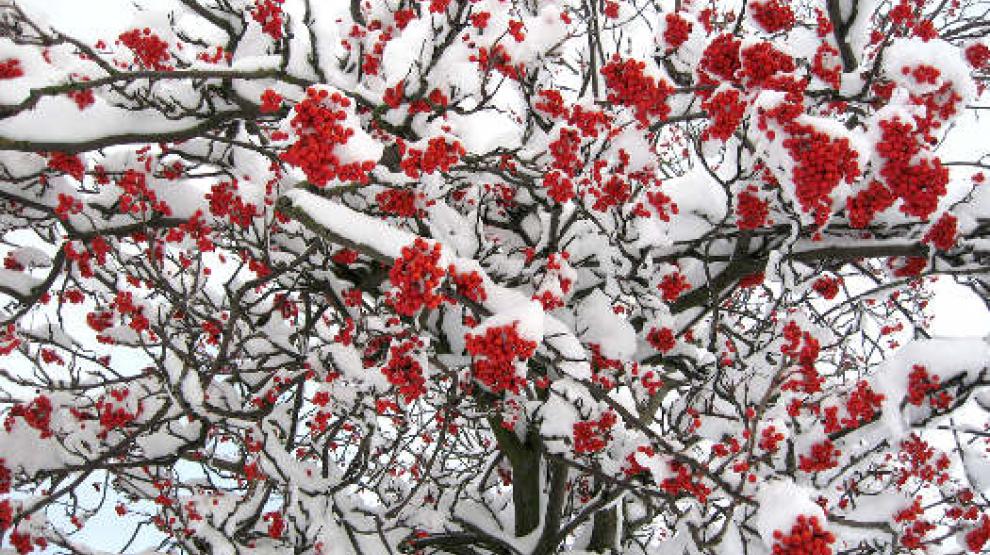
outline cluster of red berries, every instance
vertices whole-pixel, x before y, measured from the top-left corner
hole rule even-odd
[[[665,15],[666,28],[663,34],[664,41],[667,46],[668,51],[675,50],[687,41],[690,35],[693,25],[678,14],[672,12]]]
[[[799,467],[803,472],[810,473],[827,470],[835,467],[839,465],[838,457],[841,453],[834,445],[831,440],[826,439],[811,446],[811,451],[807,455],[803,454],[799,455]]]
[[[173,69],[168,63],[171,58],[168,48],[168,43],[161,39],[148,28],[142,30],[134,29],[121,34],[118,38],[118,44],[122,44],[131,50],[140,66],[145,69],[152,69],[156,71],[169,71]]]
[[[666,101],[675,90],[665,81],[655,79],[643,73],[646,67],[645,62],[632,59],[621,59],[618,55],[614,55],[611,61],[602,67],[601,72],[609,89],[607,100],[612,103],[633,108],[637,119],[645,127],[652,121],[666,119],[671,110]]]
[[[351,105],[351,101],[339,93],[330,94],[327,90],[310,88],[305,99],[295,106],[296,114],[290,122],[297,135],[297,140],[281,156],[281,160],[301,168],[310,182],[317,186],[323,186],[332,180],[353,181],[365,184],[369,181],[368,173],[377,165],[376,161],[370,160],[361,162],[341,163],[336,151],[338,146],[346,144],[354,134],[354,130],[343,126],[342,122],[346,119],[345,109]]]
[[[250,226],[252,221],[259,213],[257,206],[252,203],[246,203],[238,193],[238,180],[220,182],[211,186],[211,191],[204,196],[209,202],[210,213],[219,218],[227,218],[233,223],[244,229]]]
[[[834,534],[823,529],[817,516],[811,516],[799,515],[795,523],[787,534],[780,530],[773,531],[774,544],[772,550],[772,555],[829,555],[833,553],[831,546],[836,540]]]
[[[799,375],[790,379],[782,385],[780,389],[787,390],[802,391],[809,394],[821,391],[821,386],[824,382],[824,378],[820,374],[815,366],[820,350],[820,342],[809,333],[802,330],[793,320],[784,325],[783,336],[786,342],[780,349],[783,354],[797,359]]]
[[[973,552],[980,552],[990,538],[990,519],[985,514],[980,520],[979,525],[975,528],[966,533],[965,538],[966,545],[969,550]],[[0,525],[0,530],[2,530],[2,525]]]
[[[839,294],[841,279],[831,276],[825,275],[815,280],[812,285],[813,290],[815,291],[824,298],[828,300],[834,299]]]
[[[816,213],[816,222],[823,224],[831,205],[831,192],[842,182],[851,183],[859,176],[858,153],[851,148],[848,138],[844,137],[834,139],[828,135],[818,131],[812,127],[795,123],[788,126],[790,136],[781,143],[794,160],[793,179],[796,197],[803,211]]]
[[[406,175],[411,178],[418,178],[423,173],[429,174],[439,171],[448,171],[467,152],[460,142],[455,140],[449,143],[442,137],[434,137],[429,140],[425,151],[413,148],[407,148],[403,142],[398,143],[403,158],[400,164]]]
[[[741,67],[739,56],[741,41],[730,34],[722,34],[714,39],[705,49],[699,66],[701,79],[700,84],[713,84],[719,82],[715,77],[723,81],[735,81],[736,73]]]
[[[283,21],[282,4],[284,0],[256,0],[254,9],[251,17],[262,26],[262,31],[276,40],[280,40],[283,36]]]
[[[384,213],[401,217],[413,217],[423,215],[423,210],[417,207],[416,203],[418,195],[416,191],[407,189],[393,189],[389,188],[382,191],[375,195],[375,200],[378,206]]]
[[[768,0],[764,2],[751,2],[749,5],[753,19],[766,31],[770,33],[775,33],[781,31],[789,30],[795,25],[795,18],[793,10],[787,3],[776,0]]]
[[[660,484],[661,488],[669,495],[676,496],[683,492],[696,498],[700,503],[704,504],[707,500],[708,495],[711,493],[711,489],[699,480],[695,481],[691,471],[686,464],[676,461],[671,461],[668,466],[670,470],[674,472],[674,475],[664,479]]]
[[[573,426],[573,449],[576,454],[589,454],[598,452],[604,449],[608,443],[610,431],[617,421],[615,413],[611,411],[606,411],[598,420],[594,420],[575,422]]]
[[[156,193],[148,187],[145,173],[131,169],[128,169],[120,179],[117,184],[123,191],[119,198],[119,209],[121,213],[139,214],[145,214],[150,211],[156,212],[167,216],[172,214],[171,208],[164,200],[159,200]]]
[[[769,203],[763,200],[755,194],[755,186],[742,191],[736,196],[736,214],[737,218],[736,223],[737,227],[742,230],[752,229],[756,229],[766,226],[769,213]]]
[[[264,114],[274,113],[280,110],[283,100],[282,96],[271,89],[266,89],[261,96],[262,103],[260,107],[260,112]]]
[[[455,266],[451,265],[448,268],[448,274],[449,278],[454,285],[457,294],[473,302],[478,303],[485,301],[487,298],[487,293],[484,287],[483,280],[481,276],[478,272],[473,270],[465,273],[458,273]]]
[[[92,89],[85,89],[81,90],[72,90],[67,93],[67,96],[74,101],[80,111],[84,110],[95,103],[95,96]]]
[[[947,471],[951,464],[951,460],[945,453],[941,453],[931,446],[923,439],[913,432],[909,437],[901,442],[898,459],[902,466],[899,471],[895,482],[898,488],[902,488],[911,478],[915,478],[926,484],[935,483],[940,485],[950,480]]]
[[[829,85],[833,88],[838,89],[841,84],[842,65],[839,56],[839,51],[829,43],[823,41],[818,47],[812,60],[811,73]]]
[[[523,64],[513,65],[511,57],[508,52],[502,44],[496,44],[490,50],[486,47],[479,48],[478,54],[469,56],[469,61],[477,63],[480,68],[485,74],[494,69],[510,79],[517,80],[521,77],[524,68]]]
[[[20,60],[15,58],[8,58],[0,61],[0,80],[14,79],[24,75],[24,71],[20,64]]]
[[[943,391],[939,391],[941,387],[941,381],[939,376],[930,374],[925,366],[921,365],[913,365],[908,384],[907,401],[915,406],[920,406],[927,397],[933,408],[942,409],[948,408],[952,400],[951,395],[947,392]]]
[[[951,249],[955,245],[957,230],[957,217],[949,213],[944,213],[928,231],[923,238],[923,242],[932,244],[936,249],[944,251]]]
[[[21,418],[32,428],[39,431],[41,438],[47,438],[52,436],[52,432],[50,428],[53,409],[51,401],[47,396],[39,395],[29,403],[27,405],[20,403],[15,404],[4,419],[4,427],[8,434],[12,430],[16,418]]]
[[[413,244],[402,248],[401,256],[396,259],[389,273],[390,280],[393,290],[387,295],[387,301],[398,314],[405,316],[414,316],[421,308],[436,309],[445,298],[438,290],[445,273],[437,264],[441,256],[441,246],[438,242],[431,246],[426,240],[417,237]]]
[[[519,393],[521,388],[526,385],[526,378],[517,374],[516,363],[532,357],[535,352],[537,344],[520,336],[517,329],[518,325],[514,323],[507,325],[487,328],[483,335],[465,334],[465,350],[474,357],[472,368],[474,378],[486,386],[493,393],[508,391]]]
[[[823,420],[825,433],[829,434],[838,432],[847,429],[854,429],[873,420],[880,409],[886,396],[877,393],[870,387],[866,381],[861,380],[846,401],[846,407],[847,416],[840,419],[838,415],[839,406],[832,406],[824,408],[824,416]]]
[[[664,353],[671,351],[676,345],[676,339],[672,329],[665,327],[660,328],[652,328],[647,336],[647,341],[657,350]]]
[[[658,289],[661,291],[663,300],[669,303],[676,301],[683,293],[691,289],[691,286],[680,272],[674,272],[664,276],[658,285]]]
[[[64,173],[79,181],[83,179],[85,172],[85,167],[82,159],[78,156],[61,152],[51,152],[48,157],[47,168]]]
[[[418,398],[426,392],[425,381],[422,367],[412,354],[424,345],[420,339],[408,339],[390,347],[388,360],[381,370],[391,384],[397,388],[399,393],[407,404]]]
[[[982,43],[974,43],[967,47],[964,52],[966,59],[971,66],[976,69],[982,69],[986,67],[990,64],[990,47]]]
[[[847,215],[851,226],[855,228],[863,228],[869,225],[876,214],[892,206],[897,199],[880,181],[872,180],[867,188],[847,198]]]
[[[703,102],[702,106],[711,121],[709,125],[702,133],[702,140],[716,139],[724,142],[730,138],[744,117],[747,104],[741,100],[741,92],[736,89],[729,89],[718,92]]]
[[[565,203],[574,198],[576,193],[573,181],[559,170],[552,170],[544,175],[543,184],[547,191],[547,195],[555,201],[559,203]]]
[[[780,433],[773,424],[763,427],[758,445],[764,452],[773,453],[779,449],[779,445],[785,438],[784,434]]]
[[[740,51],[741,69],[738,75],[739,79],[745,81],[749,87],[772,87],[779,84],[773,79],[778,73],[787,73],[795,70],[796,64],[793,57],[775,48],[770,42],[762,41],[745,48]]]
[[[148,329],[150,323],[147,317],[143,313],[143,308],[134,304],[133,299],[133,294],[128,291],[122,291],[117,293],[113,306],[119,314],[129,316],[130,320],[129,325],[133,330],[139,333]]]

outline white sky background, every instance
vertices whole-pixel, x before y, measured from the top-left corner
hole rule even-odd
[[[60,30],[87,41],[102,39],[111,41],[127,27],[133,7],[128,0],[18,0],[19,4],[48,19]],[[933,318],[931,332],[937,336],[985,336],[990,334],[990,315],[981,299],[965,288],[957,285],[948,277],[942,277],[934,287],[936,294],[929,308]],[[121,520],[111,511],[104,511],[111,513],[98,515],[91,520],[83,533],[76,539],[91,542],[91,546],[118,551],[132,530],[133,523],[121,526]],[[980,139],[985,130],[980,131],[980,125],[986,125],[986,121],[976,122],[976,115],[963,118],[958,127],[950,132],[950,139],[942,153],[943,158],[962,160],[975,158],[973,149],[986,144]],[[130,551],[145,549],[157,543],[157,534],[151,533],[134,543]]]

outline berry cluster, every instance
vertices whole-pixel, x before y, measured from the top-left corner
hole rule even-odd
[[[431,247],[426,240],[417,237],[412,245],[403,247],[400,257],[396,259],[390,271],[389,276],[393,289],[388,295],[387,302],[399,314],[405,316],[414,316],[421,308],[436,309],[445,298],[438,290],[445,272],[437,266],[441,253],[441,246],[437,242]]]
[[[755,194],[755,186],[754,188],[741,191],[736,198],[736,224],[739,229],[743,230],[760,228],[766,225],[769,214],[769,203],[763,200]]]
[[[220,182],[211,186],[211,191],[204,196],[209,202],[210,213],[218,218],[228,218],[233,223],[244,229],[248,228],[255,217],[259,215],[258,207],[251,203],[246,203],[238,193],[238,179]]]
[[[676,13],[671,12],[665,16],[666,28],[663,34],[663,38],[669,52],[675,50],[687,41],[690,35],[693,25]]]
[[[841,280],[842,279],[826,275],[817,279],[813,282],[812,287],[819,295],[828,300],[834,299],[839,294]]]
[[[990,47],[982,43],[974,43],[966,48],[964,52],[968,63],[975,69],[982,69],[990,65]]]
[[[657,80],[644,73],[646,63],[632,59],[621,59],[618,55],[614,55],[611,61],[602,67],[601,72],[609,89],[607,100],[612,103],[633,108],[637,119],[642,125],[647,126],[651,120],[665,120],[671,109],[667,104],[667,99],[675,90],[664,80]]]
[[[786,342],[780,349],[783,354],[797,359],[800,375],[790,379],[781,386],[784,390],[802,391],[806,393],[815,393],[821,390],[821,386],[824,382],[824,378],[820,375],[815,366],[820,350],[820,344],[810,333],[804,332],[793,320],[784,325],[783,336]]]
[[[966,533],[965,538],[966,545],[969,550],[973,552],[980,552],[990,538],[990,519],[985,514],[980,520],[979,525],[975,528]],[[0,524],[0,530],[2,530],[2,524]]]
[[[396,387],[406,403],[412,402],[426,392],[425,381],[422,367],[411,353],[417,350],[423,346],[423,342],[418,339],[408,339],[390,347],[388,360],[381,370],[386,377],[389,383]]]
[[[171,57],[167,43],[155,34],[148,27],[142,30],[134,29],[120,34],[117,43],[122,44],[131,50],[140,66],[145,69],[151,69],[157,71],[169,71],[173,69],[168,63]]]
[[[816,213],[816,221],[820,226],[828,216],[831,205],[831,192],[842,182],[851,183],[860,173],[858,162],[858,153],[851,148],[848,138],[844,137],[835,139],[811,127],[794,123],[787,127],[791,136],[783,140],[782,144],[794,161],[793,178],[795,193],[802,210]]]
[[[278,112],[281,107],[283,99],[282,96],[271,89],[266,89],[261,96],[262,103],[260,107],[260,112],[266,114]]]
[[[516,363],[530,358],[535,352],[537,344],[520,336],[517,330],[517,323],[510,324],[486,329],[483,335],[465,334],[465,349],[474,359],[472,367],[474,378],[486,386],[493,393],[508,391],[518,394],[526,384],[526,379],[516,372]]]
[[[52,436],[52,432],[50,428],[53,406],[48,396],[40,395],[26,405],[18,403],[12,407],[4,420],[4,428],[8,433],[12,430],[16,418],[22,418],[30,427],[40,431],[40,438],[47,438]]]
[[[955,245],[957,230],[957,218],[953,215],[949,213],[944,213],[928,231],[923,238],[923,242],[932,244],[936,249],[944,251],[951,249]]]
[[[283,21],[282,4],[284,0],[256,0],[252,18],[262,26],[262,31],[276,40],[280,40],[283,36]]]
[[[685,278],[680,272],[674,272],[663,277],[658,285],[658,289],[661,291],[664,302],[672,303],[678,299],[681,294],[691,289],[690,285]]]
[[[424,215],[424,211],[417,207],[416,203],[418,195],[416,191],[408,189],[393,189],[389,188],[382,191],[375,195],[375,200],[378,206],[384,213],[401,217],[412,217]]]
[[[834,543],[836,539],[833,533],[823,529],[817,516],[811,516],[799,515],[795,523],[787,534],[780,530],[773,531],[774,544],[772,550],[772,555],[831,555],[833,552],[830,546]]]
[[[945,391],[939,391],[942,385],[939,376],[930,374],[925,366],[919,365],[913,365],[912,370],[909,376],[907,397],[907,401],[914,406],[921,406],[925,399],[928,398],[930,403],[933,408],[944,409],[948,407],[952,400],[951,395]]]
[[[611,411],[607,411],[597,420],[582,421],[574,423],[573,428],[573,449],[576,454],[589,454],[598,452],[602,450],[607,446],[609,439],[609,433],[611,429],[617,421],[615,413]]]
[[[702,504],[706,502],[711,489],[705,485],[700,481],[694,481],[691,471],[686,464],[676,461],[669,462],[669,469],[674,472],[674,475],[663,480],[660,485],[663,490],[669,495],[676,496],[683,492],[694,497]]]
[[[840,455],[840,451],[835,447],[831,440],[826,439],[818,443],[812,444],[810,453],[806,455],[804,454],[799,455],[799,467],[803,472],[810,473],[827,470],[838,466],[839,462],[837,457]]]
[[[722,34],[711,41],[703,53],[699,68],[701,77],[700,84],[716,84],[719,79],[723,81],[733,81],[736,77],[736,73],[741,67],[739,57],[741,41],[730,34]]]
[[[866,382],[861,380],[857,385],[856,389],[851,392],[846,402],[846,407],[847,416],[839,420],[838,415],[839,406],[832,406],[824,408],[824,432],[830,434],[846,429],[854,429],[872,421],[882,406],[885,396],[877,393]]]
[[[399,145],[400,153],[404,156],[401,162],[401,167],[407,176],[411,178],[418,178],[423,173],[429,174],[439,171],[448,171],[467,152],[458,140],[448,143],[443,137],[434,137],[429,140],[425,151],[413,148],[407,148],[405,144],[400,141]]]
[[[20,60],[15,58],[8,58],[0,61],[0,80],[5,80],[17,78],[23,76],[24,72],[20,64]]]
[[[670,328],[662,327],[664,328],[652,328],[647,336],[647,341],[657,350],[664,353],[671,351],[676,345],[676,339],[673,332]]]
[[[702,106],[711,121],[710,125],[702,133],[702,140],[716,139],[724,142],[730,138],[744,117],[746,109],[746,103],[741,100],[741,92],[736,89],[729,89],[718,92],[703,102]]]
[[[47,168],[64,173],[71,176],[76,180],[81,181],[85,173],[85,167],[83,161],[79,156],[68,154],[61,152],[52,152],[48,157]]]
[[[307,91],[307,97],[295,106],[295,117],[290,121],[298,139],[281,155],[281,159],[288,163],[301,168],[310,182],[317,186],[323,186],[332,180],[355,181],[364,184],[369,180],[368,174],[375,168],[377,162],[369,160],[362,162],[341,163],[336,151],[338,145],[345,145],[354,133],[353,129],[346,128],[341,124],[346,118],[345,109],[351,105],[351,101],[338,93],[330,94],[327,90],[311,88]]]
[[[787,3],[783,3],[777,0],[768,0],[764,2],[751,2],[749,5],[753,19],[766,31],[770,33],[775,33],[781,31],[789,30],[795,25],[795,17],[792,9]]]

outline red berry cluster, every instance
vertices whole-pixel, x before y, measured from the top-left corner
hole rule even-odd
[[[417,196],[417,192],[409,189],[386,189],[375,195],[375,200],[378,206],[384,213],[401,217],[413,217],[423,215],[424,211],[416,206]]]
[[[72,90],[67,93],[67,96],[74,101],[80,111],[84,110],[95,103],[95,97],[92,89],[85,89],[81,90]]]
[[[812,61],[811,73],[829,85],[833,88],[838,89],[841,84],[842,65],[839,59],[839,51],[830,44],[826,42],[822,42],[817,49]]]
[[[514,80],[519,80],[524,69],[523,64],[512,65],[512,60],[510,55],[502,44],[497,44],[489,50],[487,47],[479,47],[478,54],[469,56],[469,61],[477,63],[480,69],[485,73],[487,73],[494,69],[498,71],[503,75]]]
[[[277,511],[272,511],[264,514],[262,518],[264,522],[269,522],[269,526],[267,532],[268,538],[277,539],[281,538],[286,529],[286,525],[283,517],[281,513]]]
[[[381,370],[391,384],[397,388],[399,393],[407,403],[411,402],[424,394],[426,390],[422,367],[412,354],[423,346],[423,342],[418,339],[408,339],[390,347],[388,360]]]
[[[520,336],[517,330],[518,325],[515,323],[486,329],[483,335],[465,334],[465,349],[475,359],[472,366],[473,376],[495,394],[508,390],[518,394],[526,384],[526,378],[517,374],[516,363],[532,357],[535,352],[537,344]]]
[[[777,430],[775,426],[771,424],[763,428],[758,445],[761,449],[769,453],[775,453],[779,448],[779,443],[785,439],[785,436]]]
[[[117,43],[121,43],[132,51],[139,65],[145,69],[152,69],[156,71],[169,71],[173,69],[168,63],[171,57],[168,48],[168,43],[161,39],[148,28],[142,30],[134,29],[120,34]]]
[[[820,349],[820,343],[810,333],[804,332],[793,320],[784,325],[783,336],[786,342],[780,349],[783,354],[796,358],[798,363],[800,376],[790,379],[781,386],[784,390],[804,391],[806,393],[813,393],[821,391],[821,386],[824,380],[815,367]]]
[[[611,429],[617,421],[615,413],[611,411],[606,411],[598,420],[582,421],[574,423],[573,428],[573,449],[576,454],[589,454],[598,452],[602,450],[608,445],[609,437],[609,433]]]
[[[869,225],[876,214],[892,206],[897,199],[880,181],[872,180],[867,189],[847,198],[847,214],[851,226],[855,228],[863,228]]]
[[[709,84],[716,83],[720,80],[725,81],[732,81],[736,79],[736,73],[741,67],[739,56],[741,41],[730,34],[722,34],[714,39],[705,49],[699,67],[701,71],[701,84]]]
[[[449,143],[442,137],[434,137],[429,140],[425,151],[413,148],[407,148],[404,143],[399,142],[400,153],[404,155],[400,165],[406,175],[412,178],[418,178],[423,173],[430,174],[439,171],[448,171],[467,152],[458,140]]]
[[[736,213],[737,219],[736,224],[738,228],[742,230],[751,229],[757,229],[766,225],[769,214],[769,203],[759,198],[755,193],[755,186],[752,189],[744,190],[739,193],[736,198]]]
[[[939,391],[941,387],[941,381],[939,376],[930,374],[925,366],[921,365],[913,365],[909,378],[907,397],[907,401],[913,405],[920,407],[927,397],[930,403],[933,408],[944,409],[948,407],[952,400],[951,395],[947,392],[943,391]]]
[[[307,91],[307,97],[295,107],[296,114],[290,122],[298,138],[280,157],[286,162],[301,168],[311,183],[322,187],[332,180],[355,181],[364,184],[368,182],[368,173],[376,167],[376,162],[371,160],[361,162],[341,163],[336,151],[337,146],[346,144],[355,131],[341,125],[346,118],[345,108],[350,107],[351,101],[339,93],[330,94],[327,90],[311,88]]]
[[[553,160],[552,165],[553,168],[564,171],[568,176],[572,177],[578,174],[582,165],[581,159],[577,156],[581,145],[581,139],[577,130],[569,128],[561,128],[559,132],[559,138],[549,144],[548,147]]]
[[[47,438],[53,435],[50,428],[53,409],[52,403],[48,397],[43,395],[39,395],[27,405],[20,403],[15,404],[11,409],[4,420],[4,425],[5,429],[8,433],[12,430],[16,418],[21,418],[31,427],[39,431],[41,438]]]
[[[951,249],[955,245],[957,230],[957,218],[953,215],[949,213],[944,213],[928,231],[923,238],[923,242],[932,244],[936,249],[944,251]]]
[[[135,420],[138,415],[128,411],[126,407],[119,406],[102,397],[95,402],[101,429],[97,437],[105,438],[110,431],[119,429],[129,424]],[[110,396],[118,403],[122,403],[130,393],[126,388],[110,390]]]
[[[658,81],[644,73],[646,66],[645,62],[629,59],[622,60],[618,55],[614,55],[611,61],[601,68],[601,72],[609,89],[607,100],[612,103],[633,108],[637,119],[644,126],[649,125],[650,121],[665,120],[671,109],[666,103],[668,98],[675,90],[663,79]]]
[[[679,213],[678,205],[673,200],[673,199],[661,191],[655,190],[646,192],[647,202],[653,208],[656,215],[661,221],[668,222],[671,220],[671,215],[675,215]],[[649,217],[648,213],[643,217]]]
[[[799,515],[795,523],[787,534],[780,530],[773,531],[774,544],[772,550],[772,555],[829,555],[833,553],[831,546],[836,540],[834,534],[823,529],[817,516],[811,516]]]
[[[150,323],[147,317],[143,313],[143,308],[134,304],[133,299],[133,294],[128,291],[122,291],[117,293],[114,303],[114,307],[119,314],[130,317],[129,325],[133,330],[139,333],[148,329]]]
[[[472,14],[471,19],[471,24],[480,31],[483,31],[488,25],[492,13],[486,11],[483,11]]]
[[[280,40],[283,36],[283,21],[282,4],[284,0],[256,0],[254,9],[251,17],[262,26],[262,31],[276,40]]]
[[[741,100],[741,92],[736,89],[727,89],[719,92],[703,102],[702,106],[711,121],[710,125],[704,130],[701,136],[702,140],[716,139],[724,142],[730,138],[744,117],[747,104]]]
[[[898,511],[894,515],[894,522],[907,524],[901,534],[900,543],[910,550],[923,549],[926,534],[937,527],[926,520],[919,518],[924,514],[924,510],[921,504],[920,496],[916,496],[912,504],[906,508]]]
[[[912,161],[921,150],[921,146],[910,124],[901,122],[896,119],[881,121],[882,138],[876,147],[878,153],[885,163],[879,172],[894,195],[903,200],[901,212],[921,218],[927,218],[937,207],[939,199],[947,193],[948,169],[943,166],[938,158]]]
[[[789,55],[775,48],[770,42],[763,41],[742,49],[740,53],[741,67],[739,78],[743,80],[751,87],[761,87],[765,86],[773,88],[777,84],[772,78],[779,73],[786,73],[794,71],[796,67],[794,59]]]
[[[271,89],[266,89],[261,96],[262,103],[260,107],[260,112],[266,114],[278,112],[281,107],[283,99],[282,96]]]
[[[658,289],[661,291],[664,302],[672,303],[678,299],[681,294],[691,289],[690,285],[685,278],[680,272],[674,272],[663,277],[658,285]]]
[[[430,0],[429,11],[431,13],[441,14],[445,13],[449,5],[451,0]]]
[[[837,457],[840,455],[840,451],[835,447],[831,440],[826,439],[821,442],[812,445],[810,453],[806,455],[804,454],[799,455],[799,467],[803,472],[810,473],[827,470],[838,466],[839,462]]]
[[[809,126],[794,123],[786,127],[791,136],[785,139],[782,144],[794,160],[793,178],[795,193],[802,210],[816,213],[816,221],[821,225],[827,217],[831,206],[831,192],[842,182],[851,183],[860,173],[858,162],[858,153],[850,147],[849,139],[843,137],[836,139]]]
[[[887,262],[888,267],[892,269],[894,277],[911,277],[920,275],[928,266],[928,259],[924,257],[890,257]]]
[[[544,175],[543,185],[547,190],[547,195],[558,203],[565,203],[575,197],[575,190],[574,183],[564,174],[558,170],[553,170]]]
[[[441,253],[441,247],[438,242],[432,246],[424,239],[417,237],[412,245],[403,247],[400,257],[396,259],[390,271],[389,275],[393,290],[387,297],[387,302],[398,314],[411,317],[424,307],[436,309],[445,298],[438,290],[445,272],[437,266]]]
[[[753,19],[766,31],[770,33],[775,33],[781,31],[789,30],[795,25],[795,17],[792,9],[788,4],[777,0],[768,0],[764,2],[751,2],[749,5]]]
[[[67,174],[81,182],[85,173],[85,167],[83,161],[79,156],[68,154],[61,152],[52,152],[49,156],[47,168]]]
[[[20,60],[15,58],[8,58],[0,61],[0,80],[5,80],[17,78],[24,75],[24,71],[20,64]]]
[[[990,538],[990,517],[983,515],[977,527],[966,533],[965,538],[966,545],[969,550],[973,552],[980,552]],[[0,523],[0,531],[2,531],[2,523]]]
[[[668,51],[675,50],[687,41],[690,35],[693,25],[676,13],[671,12],[665,16],[666,28],[663,34],[664,41],[667,46]]]
[[[941,485],[950,480],[947,471],[951,464],[949,457],[944,453],[940,453],[916,434],[912,434],[909,438],[901,441],[898,459],[902,466],[899,471],[895,482],[898,488],[902,488],[911,478],[915,478],[926,484],[933,483]]]
[[[990,47],[982,43],[974,43],[967,47],[964,52],[966,59],[971,66],[976,69],[982,69],[986,67],[990,64]]]
[[[652,328],[647,336],[647,341],[657,350],[665,353],[671,351],[676,345],[676,339],[673,332],[670,328],[662,327],[664,328]]]
[[[233,223],[245,229],[249,227],[252,221],[259,213],[257,206],[251,203],[246,203],[238,193],[238,181],[234,179],[228,182],[224,181],[211,186],[211,191],[204,196],[209,202],[210,213],[218,218],[228,218]]]
[[[846,407],[847,416],[840,420],[838,416],[839,406],[825,407],[824,426],[825,433],[834,433],[846,429],[854,429],[873,420],[880,409],[884,400],[885,396],[874,391],[865,380],[861,380],[846,401]]]
[[[834,299],[839,294],[841,280],[842,279],[826,275],[819,278],[813,282],[812,287],[819,295],[828,300]]]
[[[694,481],[691,471],[686,464],[676,461],[669,462],[669,469],[674,472],[674,476],[669,477],[663,480],[660,485],[663,490],[669,495],[676,496],[683,492],[694,497],[701,503],[705,503],[712,490],[700,481]]]
[[[480,274],[476,271],[472,271],[468,273],[458,273],[454,265],[448,266],[448,275],[455,287],[457,294],[473,302],[478,303],[485,301],[487,298],[487,293],[484,287],[483,280]]]

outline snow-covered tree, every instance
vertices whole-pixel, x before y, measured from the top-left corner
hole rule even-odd
[[[122,23],[119,34],[97,38],[69,34],[48,18],[44,0],[0,0],[0,420],[0,542],[15,551],[346,554],[743,554],[960,552],[990,549],[989,343],[981,338],[936,338],[929,332],[933,280],[955,281],[990,302],[990,151],[980,117],[990,73],[990,1],[968,0],[146,0],[105,17]]]

